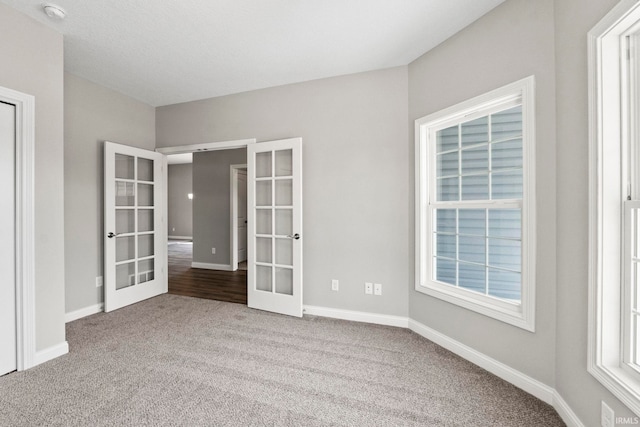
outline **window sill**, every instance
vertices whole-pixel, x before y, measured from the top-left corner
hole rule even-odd
[[[640,380],[635,376],[626,371],[618,365],[609,365],[594,363],[590,363],[587,370],[616,397],[624,404],[636,414],[640,414]]]
[[[438,282],[428,282],[426,286],[419,283],[416,284],[415,289],[417,291],[467,309],[484,315],[531,332],[535,332],[535,326],[534,317],[526,312],[524,304],[513,304],[463,289],[437,283]]]

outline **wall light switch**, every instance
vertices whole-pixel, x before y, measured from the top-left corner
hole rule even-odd
[[[96,287],[102,287],[103,285],[103,278],[102,276],[98,276],[97,278],[96,276],[95,283]]]
[[[212,248],[212,254],[216,254],[216,248]]]
[[[365,294],[373,294],[373,284],[369,282],[366,282],[365,285]]]
[[[338,291],[339,289],[339,281],[337,279],[333,279],[331,285],[332,292],[333,291]]]

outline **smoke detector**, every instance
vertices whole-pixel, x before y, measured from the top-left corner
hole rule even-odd
[[[57,5],[53,4],[45,4],[42,6],[45,13],[49,18],[56,20],[62,20],[66,17],[66,13],[63,8]]]

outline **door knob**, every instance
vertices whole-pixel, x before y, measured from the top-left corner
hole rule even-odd
[[[297,233],[293,235],[287,235],[288,238],[297,240],[300,239],[300,235]]]
[[[112,232],[109,232],[107,235],[108,238],[112,238],[117,236],[117,234]]]

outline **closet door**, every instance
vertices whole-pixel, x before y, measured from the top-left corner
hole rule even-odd
[[[2,271],[2,279],[0,283],[0,375],[17,370],[17,345],[16,312],[15,236],[15,154],[16,132],[15,105],[0,102],[0,183],[0,235],[3,236],[0,246],[0,271]]]

